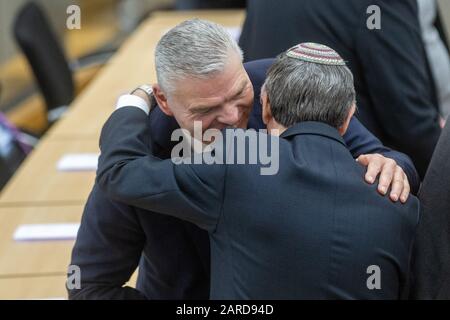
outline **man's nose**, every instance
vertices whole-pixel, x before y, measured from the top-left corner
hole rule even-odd
[[[217,120],[222,123],[228,126],[233,126],[237,124],[239,122],[240,118],[240,111],[237,105],[229,104],[230,105],[226,105],[222,112],[219,116]]]

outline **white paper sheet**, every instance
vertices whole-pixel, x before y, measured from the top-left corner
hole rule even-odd
[[[52,224],[26,224],[18,226],[12,238],[16,241],[33,241],[56,240],[71,240],[75,239],[80,225],[79,223],[56,223]]]
[[[75,153],[73,154],[66,154],[61,157],[57,164],[57,171],[95,171],[97,168],[99,153]]]

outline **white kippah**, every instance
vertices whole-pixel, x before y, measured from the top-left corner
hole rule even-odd
[[[289,49],[285,54],[289,57],[294,58],[313,63],[328,65],[339,65],[341,66],[346,65],[345,62],[337,52],[327,46],[321,44],[313,43],[301,43]]]

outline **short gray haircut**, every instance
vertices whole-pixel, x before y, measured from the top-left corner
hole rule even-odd
[[[272,115],[276,121],[285,127],[289,127],[299,122],[306,121],[316,121],[325,123],[337,129],[343,125],[352,106],[355,102],[355,91],[352,73],[347,66],[319,64],[305,61],[287,56],[284,52],[277,57],[276,62],[269,68],[267,77],[262,89],[266,91],[270,104]]]
[[[174,90],[173,83],[188,77],[207,78],[223,70],[230,56],[230,53],[234,51],[242,61],[243,55],[241,50],[236,42],[226,30],[221,26],[215,23],[209,21],[197,19],[191,19],[183,22],[171,29],[161,38],[156,47],[155,58],[155,62],[158,84],[166,91]]]

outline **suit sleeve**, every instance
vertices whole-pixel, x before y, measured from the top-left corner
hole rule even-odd
[[[86,204],[76,242],[72,254],[71,265],[79,266],[81,274],[81,288],[68,290],[70,300],[115,300],[130,299],[134,300],[146,298],[142,293],[135,289],[124,285],[130,278],[138,265],[145,242],[145,237],[135,213],[131,207],[114,203],[107,199],[95,185]]]
[[[381,17],[381,30],[370,30],[363,25],[357,33],[356,48],[367,84],[375,115],[383,125],[388,139],[411,157],[417,167],[419,174],[423,176],[440,134],[439,115],[436,107],[433,102],[433,86],[426,66],[427,62],[421,36],[417,15],[417,7],[414,1],[379,1],[374,2],[380,7]]]
[[[343,138],[354,158],[356,158],[363,154],[371,154],[378,153],[388,158],[395,160],[399,166],[403,169],[408,178],[411,188],[412,194],[417,194],[420,184],[420,179],[413,163],[407,155],[393,150],[384,146],[379,139],[378,139],[369,131],[364,127],[356,117],[352,117],[347,131]]]
[[[133,107],[125,107],[115,111],[108,120],[103,129],[100,140],[101,155],[99,159],[97,174],[97,182],[100,188],[111,198],[141,208],[159,213],[173,216],[193,223],[203,229],[210,231],[215,229],[221,211],[225,170],[226,166],[195,164],[174,164],[171,159],[162,160],[152,155],[151,140],[148,117],[143,111]]]

